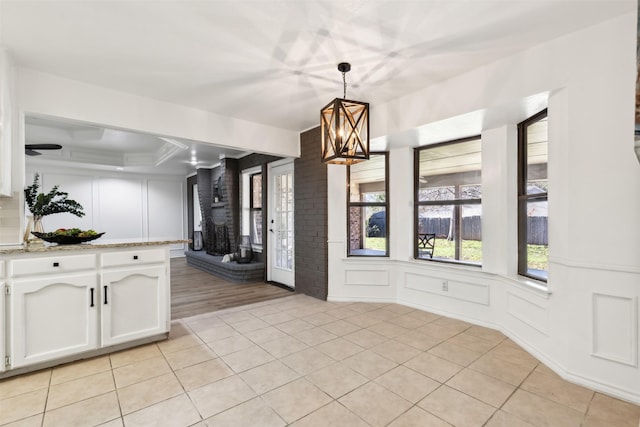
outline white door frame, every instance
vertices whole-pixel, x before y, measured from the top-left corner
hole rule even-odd
[[[284,172],[290,171],[293,179],[294,165],[294,159],[285,159],[267,164],[268,189],[267,236],[267,280],[277,282],[295,289],[295,241],[290,242],[292,246],[291,263],[290,268],[286,268],[278,267],[276,253],[276,236],[281,230],[277,229],[278,223],[276,220],[276,202],[274,169]],[[294,223],[291,223],[289,228],[293,227]],[[296,183],[292,181],[294,189]]]

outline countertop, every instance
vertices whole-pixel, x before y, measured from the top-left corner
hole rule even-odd
[[[68,251],[87,250],[96,249],[106,249],[123,248],[147,246],[157,246],[173,244],[189,243],[191,240],[166,240],[164,241],[151,241],[129,242],[92,243],[86,243],[66,245],[52,244],[47,243],[41,244],[18,245],[12,246],[0,247],[0,255],[4,255],[28,253],[40,253],[45,252]]]

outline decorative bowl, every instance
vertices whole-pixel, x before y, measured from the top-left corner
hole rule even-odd
[[[32,230],[31,234],[45,241],[50,243],[65,244],[79,244],[85,242],[91,241],[97,239],[102,236],[104,232],[89,236],[85,236],[81,237],[80,236],[62,235],[54,233],[47,233],[33,232]]]

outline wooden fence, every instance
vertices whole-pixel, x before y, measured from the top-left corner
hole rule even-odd
[[[547,217],[528,217],[527,225],[528,229],[528,244],[548,245],[548,224]],[[449,235],[451,218],[428,218],[420,218],[419,233],[435,233],[437,238],[445,238]],[[481,216],[473,216],[471,217],[463,217],[462,226],[462,240],[482,240]]]

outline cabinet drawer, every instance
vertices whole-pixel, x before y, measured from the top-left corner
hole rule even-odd
[[[140,250],[122,251],[102,254],[102,267],[123,266],[157,263],[164,263],[166,258],[166,253],[164,249],[154,249],[150,250]]]
[[[42,273],[53,274],[63,272],[67,272],[96,269],[97,265],[96,254],[84,254],[82,255],[71,255],[52,257],[33,258],[25,259],[17,259],[11,261],[11,274],[13,277],[29,275],[44,274]]]

